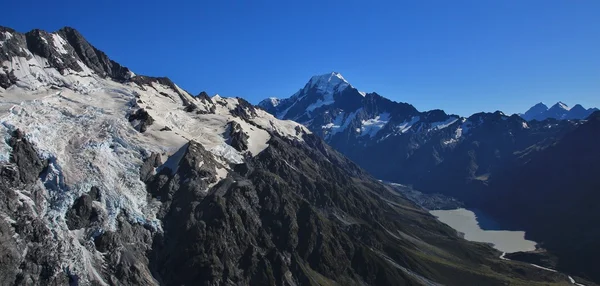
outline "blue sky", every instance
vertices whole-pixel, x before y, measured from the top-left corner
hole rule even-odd
[[[438,108],[461,115],[482,111],[521,112],[537,102],[553,103],[561,100],[570,105],[600,106],[600,0],[493,0],[336,1],[267,1],[257,0],[235,1],[61,1],[40,1],[22,0],[3,3],[4,12],[0,23],[23,32],[36,28],[53,31],[65,26],[75,27],[93,44],[114,59],[140,74],[171,77],[178,85],[195,94],[205,89],[210,94],[243,97],[254,103],[266,97],[287,97],[303,86],[312,75],[338,71],[355,87],[368,92],[373,91],[397,101],[408,102],[423,110]]]

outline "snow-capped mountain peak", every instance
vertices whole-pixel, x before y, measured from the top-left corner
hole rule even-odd
[[[590,115],[597,109],[595,108],[586,109],[580,104],[576,104],[571,108],[566,104],[560,101],[553,105],[549,108],[544,104],[540,102],[532,107],[526,112],[522,114],[519,114],[522,118],[528,121],[535,120],[541,121],[550,118],[562,120],[579,120],[587,118]]]
[[[273,97],[271,97],[267,99],[273,107],[275,107],[279,105],[281,100],[279,98]]]
[[[344,89],[350,85],[339,72],[332,72],[331,73],[315,76],[311,78],[307,85],[308,88],[312,88],[315,87],[319,90],[324,92],[328,92],[330,93],[334,91],[339,91]]]
[[[559,101],[560,102],[558,102],[553,106],[550,108],[558,108],[563,109],[568,111],[569,110],[571,109],[564,103]]]

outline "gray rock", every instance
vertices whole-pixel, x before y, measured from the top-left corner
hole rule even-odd
[[[68,228],[72,230],[81,228],[88,227],[91,223],[99,220],[99,214],[97,209],[93,208],[93,199],[89,194],[85,194],[76,199],[71,209],[67,211],[65,219],[67,224]]]
[[[226,134],[226,142],[235,149],[241,152],[248,150],[248,140],[249,136],[242,129],[240,124],[234,121],[228,123]]]
[[[130,114],[128,120],[136,125],[133,126],[139,131],[142,132],[142,133],[146,131],[148,126],[152,125],[154,123],[154,119],[149,115],[147,111],[142,108],[135,111],[134,113]]]
[[[149,157],[145,159],[140,169],[140,179],[145,182],[149,180],[153,175],[154,171],[154,169],[162,164],[160,154],[156,153],[152,153]]]
[[[13,149],[10,159],[11,163],[14,163],[18,169],[18,173],[20,181],[25,184],[29,184],[32,183],[39,178],[39,175],[43,169],[47,167],[47,163],[39,158],[36,151],[33,146],[29,143],[20,130],[15,130],[8,143]]]

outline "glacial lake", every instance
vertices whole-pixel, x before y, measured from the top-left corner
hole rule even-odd
[[[490,218],[480,212],[476,212],[462,208],[451,210],[438,210],[430,211],[430,213],[438,218],[438,220],[448,225],[454,229],[464,234],[464,238],[470,241],[492,243],[496,249],[508,253],[523,251],[530,251],[535,250],[536,242],[530,240],[526,240],[524,231],[497,230],[501,228]]]

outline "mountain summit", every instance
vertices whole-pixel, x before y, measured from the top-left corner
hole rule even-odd
[[[563,132],[563,127],[569,129],[570,124],[560,124],[553,128],[545,128],[547,125],[529,123],[517,115],[508,116],[501,112],[475,114],[469,117],[463,117],[446,113],[442,110],[420,111],[410,104],[390,100],[376,93],[362,93],[343,79],[339,72],[311,77],[305,86],[290,97],[278,100],[266,99],[258,105],[281,119],[293,120],[305,125],[315,134],[321,137],[328,143],[380,179],[418,186],[426,191],[439,192],[438,188],[445,184],[457,184],[457,188],[466,181],[478,181],[489,176],[503,160],[514,160],[514,151],[536,142],[541,133],[549,136]],[[541,114],[549,110],[542,102],[530,110],[528,114]],[[456,176],[446,176],[441,170],[454,172]],[[463,158],[470,151],[473,163]]]
[[[581,120],[586,118],[592,114],[593,112],[599,110],[596,108],[592,108],[586,109],[582,106],[580,104],[576,104],[573,108],[569,108],[569,106],[562,102],[558,102],[549,108],[543,103],[539,103],[530,108],[527,112],[519,115],[528,121],[535,120],[541,121],[549,118],[561,120]]]
[[[307,120],[309,121],[316,109],[335,104],[336,98],[340,96],[342,92],[349,88],[356,90],[350,84],[338,71],[311,77],[304,87],[289,98],[283,99],[270,98],[262,101],[257,105],[280,118],[286,118],[298,121]],[[363,96],[365,93],[354,91],[354,96],[358,95]]]
[[[535,118],[542,118],[547,111],[548,111],[548,106],[541,102],[535,105],[528,110],[523,114],[520,116],[527,120],[531,120]]]

